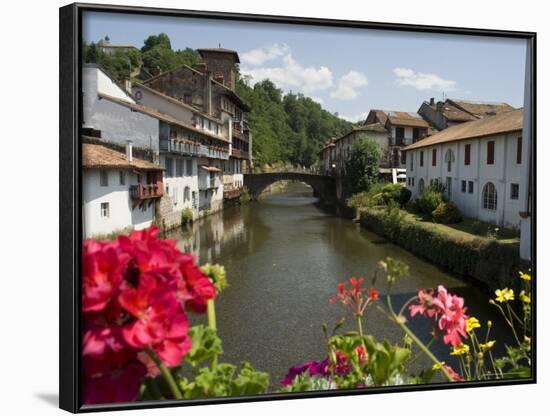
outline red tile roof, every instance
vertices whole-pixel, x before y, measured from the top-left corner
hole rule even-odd
[[[521,131],[523,127],[523,108],[505,112],[492,116],[488,116],[484,118],[456,125],[443,130],[435,134],[410,145],[404,148],[405,151],[443,143],[451,142],[501,134],[517,131]]]
[[[140,159],[134,157],[132,161],[128,161],[126,154],[101,145],[88,143],[82,143],[82,168],[107,168],[126,169],[147,170],[152,171],[154,170],[159,171],[164,169],[151,162]]]
[[[387,128],[390,124],[396,126],[418,127],[422,127],[427,128],[430,126],[421,116],[416,113],[397,111],[390,111],[386,113],[388,117],[386,123]]]

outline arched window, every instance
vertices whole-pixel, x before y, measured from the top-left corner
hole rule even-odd
[[[184,202],[188,201],[189,199],[190,201],[190,189],[187,185],[184,189]]]
[[[497,209],[497,193],[496,188],[492,182],[489,182],[484,185],[482,197],[483,199],[483,209],[493,210],[493,211]]]
[[[445,161],[447,164],[447,171],[450,172],[452,167],[452,163],[455,161],[454,152],[450,149],[448,149],[445,155]]]
[[[421,178],[419,181],[418,186],[420,195],[421,194],[424,192],[424,180]]]

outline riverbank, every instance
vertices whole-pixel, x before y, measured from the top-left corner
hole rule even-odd
[[[518,283],[516,277],[519,271],[525,271],[530,267],[528,263],[519,258],[519,239],[498,239],[478,236],[438,224],[416,220],[412,214],[402,210],[398,221],[388,218],[383,208],[369,208],[361,211],[359,220],[362,227],[374,232],[414,254],[426,259],[435,265],[445,270],[492,289],[504,287],[514,287]]]

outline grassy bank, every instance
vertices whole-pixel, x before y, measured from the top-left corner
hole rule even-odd
[[[401,210],[398,217],[388,215],[383,208],[366,208],[361,211],[360,220],[362,226],[383,236],[394,243],[448,271],[473,280],[493,288],[509,286],[513,287],[517,282],[517,274],[520,269],[524,271],[530,266],[519,258],[519,240],[505,235],[488,238],[467,233],[467,227],[463,229],[454,225],[450,226],[422,220],[414,214]]]

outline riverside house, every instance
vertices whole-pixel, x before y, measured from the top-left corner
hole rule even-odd
[[[522,144],[523,108],[506,112],[453,126],[404,148],[407,161],[407,186],[412,192],[412,198],[418,197],[431,182],[436,181],[444,185],[447,197],[456,204],[465,216],[495,224],[519,228],[520,224],[520,205],[519,200],[522,181],[522,166],[526,161]]]
[[[223,193],[220,197],[206,193],[208,189],[201,191],[202,200],[210,206],[209,210],[214,211],[221,208],[221,196],[229,199],[238,197],[243,185],[243,173],[252,168],[252,136],[245,115],[250,109],[235,92],[236,66],[240,61],[237,52],[223,48],[197,49],[203,60],[193,68],[185,65],[157,75],[143,82],[143,86],[159,92],[192,108],[196,112],[190,123],[195,127],[226,139],[229,143],[229,157],[220,159],[222,163],[205,164],[210,167],[209,173],[222,172]],[[210,183],[199,178],[199,183]]]
[[[475,120],[513,110],[514,108],[506,103],[496,103],[454,99],[447,99],[436,103],[434,97],[428,101],[424,101],[419,108],[418,113],[438,130],[442,130],[457,124]]]
[[[161,197],[163,192],[162,171],[159,166],[150,162],[133,157],[132,142],[128,142],[125,154],[101,144],[82,143],[82,170],[83,233],[86,238],[118,231],[129,228],[140,229],[148,227],[153,223],[154,215],[154,201]]]

